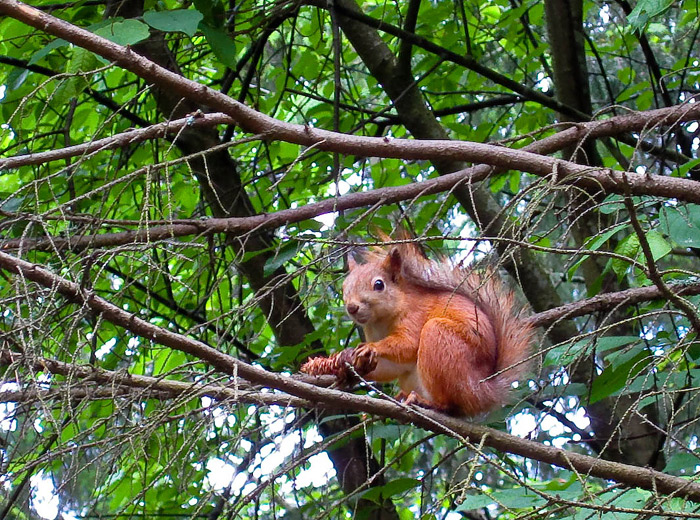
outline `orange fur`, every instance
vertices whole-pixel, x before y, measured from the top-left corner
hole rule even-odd
[[[349,262],[350,272],[343,285],[344,299],[349,316],[363,328],[367,342],[356,348],[351,360],[362,360],[354,364],[360,375],[377,382],[398,381],[402,398],[450,413],[472,416],[489,410],[504,402],[512,382],[523,373],[534,331],[520,317],[511,293],[503,290],[499,280],[491,272],[482,278],[472,271],[459,267],[453,267],[448,260],[429,261],[414,244],[407,243],[384,249],[376,249],[365,255],[365,263]],[[317,358],[308,362],[310,373],[337,373],[337,359],[323,360]],[[346,352],[343,361],[349,362],[350,358]]]

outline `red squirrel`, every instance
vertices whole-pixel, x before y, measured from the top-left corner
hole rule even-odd
[[[387,248],[378,248],[364,255],[364,264],[349,258],[349,273],[343,284],[343,296],[347,313],[363,329],[366,341],[354,349],[347,349],[328,358],[312,358],[302,366],[301,371],[314,375],[335,374],[342,379],[349,363],[365,379],[378,382],[398,381],[401,390],[397,398],[455,415],[475,416],[504,402],[512,382],[523,373],[534,332],[517,311],[512,293],[505,291],[492,272],[482,278],[472,271],[461,267],[453,267],[448,259],[428,260],[414,243],[404,243]]]

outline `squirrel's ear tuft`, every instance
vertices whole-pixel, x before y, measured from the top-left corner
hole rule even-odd
[[[348,253],[347,257],[347,261],[348,271],[351,271],[356,268],[358,264],[354,257],[353,253]]]
[[[392,281],[396,282],[400,276],[403,259],[402,258],[400,250],[398,247],[393,247],[388,253],[387,257],[385,261],[385,266],[390,273],[391,273]]]

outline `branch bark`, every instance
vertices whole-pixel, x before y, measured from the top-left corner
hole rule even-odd
[[[393,402],[316,386],[300,379],[273,373],[241,361],[187,336],[180,335],[150,323],[108,302],[76,284],[55,275],[40,267],[0,252],[0,266],[19,277],[25,284],[28,280],[50,289],[79,305],[85,305],[108,321],[144,338],[191,355],[206,362],[225,375],[234,377],[227,390],[215,391],[207,385],[199,386],[185,383],[186,387],[170,386],[171,391],[192,391],[196,388],[209,388],[213,397],[230,396],[232,384],[234,395],[249,382],[282,391],[304,401],[294,401],[298,406],[313,402],[313,407],[369,413],[416,425],[438,433],[450,435],[467,443],[481,443],[495,449],[530,458],[588,475],[617,481],[629,485],[700,502],[700,484],[683,478],[670,476],[654,470],[599,459],[566,451],[523,439],[486,427],[461,421],[438,413]],[[0,354],[0,363],[7,365],[28,362],[34,369],[108,381],[122,382],[127,385],[142,387],[152,387],[153,380],[144,376],[122,375],[89,366],[75,368],[68,364],[46,359],[27,359],[4,348]],[[287,396],[280,396],[283,403]]]
[[[480,445],[547,463],[588,476],[597,477],[671,496],[682,497],[700,504],[700,484],[684,478],[672,476],[650,469],[597,459],[517,437],[491,428],[459,420],[436,412],[376,398],[316,387],[295,381],[286,376],[279,376],[288,382],[293,381],[291,396],[277,395],[265,397],[225,386],[194,384],[106,371],[89,366],[78,366],[47,359],[24,360],[21,355],[0,349],[0,365],[16,365],[29,361],[35,370],[94,379],[109,384],[116,384],[133,388],[146,388],[195,397],[206,395],[217,400],[223,399],[242,402],[259,397],[264,404],[271,404],[313,407],[323,409],[363,412],[394,419],[403,423],[410,423],[433,432],[452,436],[473,449]],[[313,388],[314,398],[309,400],[294,398],[302,387]]]
[[[340,153],[400,158],[416,160],[440,157],[442,161],[470,161],[547,176],[555,173],[555,182],[565,182],[594,188],[599,187],[615,193],[622,193],[625,176],[629,182],[632,195],[649,194],[677,198],[690,202],[700,203],[700,183],[691,180],[592,168],[519,150],[513,150],[482,143],[462,143],[451,141],[427,143],[364,137],[347,135],[284,122],[256,111],[220,93],[170,71],[137,54],[129,48],[122,47],[98,36],[13,0],[0,0],[0,12],[80,46],[113,61],[121,67],[164,89],[169,89],[171,95],[177,95],[218,109],[232,117],[244,130],[262,135],[267,139],[275,139]]]

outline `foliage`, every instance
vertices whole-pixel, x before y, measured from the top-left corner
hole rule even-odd
[[[582,45],[582,60],[567,64],[547,20],[554,1],[365,2],[354,16],[351,2],[219,1],[34,2],[34,7],[140,54],[190,80],[230,96],[263,115],[300,126],[286,133],[268,120],[254,133],[243,116],[210,124],[201,119],[223,108],[208,106],[201,92],[189,96],[92,50],[87,42],[69,41],[18,20],[2,0],[0,24],[0,253],[41,267],[83,291],[71,298],[57,283],[39,284],[28,271],[0,270],[0,484],[6,497],[0,506],[0,518],[166,516],[224,518],[572,518],[695,515],[697,507],[691,500],[580,473],[488,446],[488,440],[466,440],[323,401],[305,400],[223,372],[214,362],[136,330],[138,320],[173,334],[175,343],[193,340],[285,377],[311,354],[333,352],[361,341],[345,317],[340,293],[344,255],[358,242],[373,242],[377,229],[390,233],[401,220],[430,251],[500,269],[541,326],[532,374],[515,389],[509,406],[479,420],[492,427],[575,453],[689,477],[696,475],[699,364],[697,290],[700,219],[699,191],[659,192],[657,179],[698,182],[698,111],[679,122],[681,111],[655,121],[651,108],[694,107],[699,86],[697,4],[688,1],[582,2],[580,31],[567,38]],[[468,166],[466,160],[498,165],[484,180],[394,202],[364,203],[267,225],[263,217],[382,188],[413,185]],[[571,121],[602,120],[632,113],[640,117],[635,126],[588,138],[585,132],[551,152],[561,164],[544,173],[533,154],[523,171],[503,167],[502,157],[565,132]],[[429,160],[367,149],[349,152],[338,142],[301,143],[316,128],[353,136],[382,137],[382,143],[446,138],[466,142],[464,157],[434,153]],[[649,179],[640,190],[574,179],[565,168],[574,163]],[[646,288],[657,292],[646,298],[610,303],[547,320],[545,310],[609,293]],[[118,142],[120,135],[186,117],[176,130]],[[256,215],[263,218],[241,232],[210,228],[222,217],[235,217],[230,226]],[[555,78],[569,64],[586,78],[573,92]],[[103,139],[104,145],[53,158],[47,153]],[[498,144],[478,160],[469,143]],[[362,387],[355,390],[382,399],[393,389]],[[93,296],[114,305],[115,312],[95,311]],[[115,322],[116,309],[130,313],[131,321]]]

